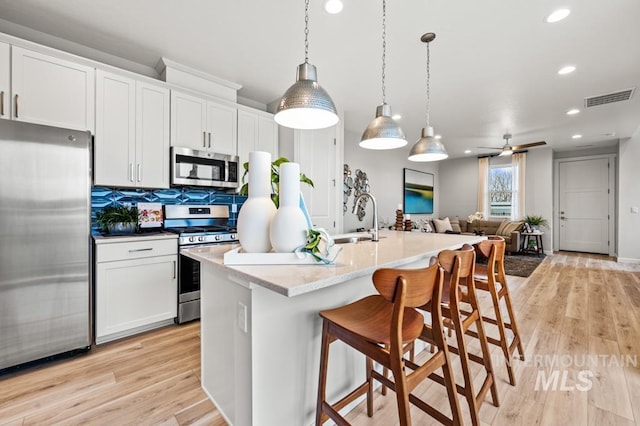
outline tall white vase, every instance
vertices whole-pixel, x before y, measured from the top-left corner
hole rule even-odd
[[[254,253],[265,253],[271,251],[271,245],[269,235],[270,224],[276,212],[276,208],[271,199],[271,156],[269,152],[254,151],[249,153],[249,179],[248,198],[240,209],[237,221],[237,228],[238,238],[244,251]]]
[[[272,221],[270,231],[270,240],[275,252],[292,252],[298,247],[306,243],[308,227],[306,218],[300,207],[300,168],[298,163],[284,163],[280,165],[279,207]]]

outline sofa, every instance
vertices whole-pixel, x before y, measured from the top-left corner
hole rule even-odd
[[[443,232],[467,234],[500,235],[506,240],[506,253],[516,253],[520,251],[522,240],[521,230],[523,225],[522,221],[510,221],[509,219],[499,220],[483,220],[475,219],[471,222],[457,217],[448,217],[443,219],[434,219],[430,221],[431,229],[435,232]]]

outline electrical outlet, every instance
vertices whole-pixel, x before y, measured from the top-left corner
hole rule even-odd
[[[247,306],[241,302],[238,302],[237,312],[238,324],[238,326],[243,333],[247,333]]]

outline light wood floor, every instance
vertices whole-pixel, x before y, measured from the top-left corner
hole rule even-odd
[[[501,354],[494,347],[493,356],[500,397],[500,407],[495,408],[488,399],[480,410],[481,420],[488,425],[640,425],[640,265],[617,264],[606,257],[561,253],[546,259],[530,278],[509,277],[511,293],[525,347],[526,361],[515,361],[517,386],[510,387]],[[183,326],[173,326],[95,348],[89,354],[0,378],[0,425],[94,424],[99,425],[225,425],[224,421],[200,388],[199,322]],[[346,417],[354,425],[397,425],[394,393],[390,392],[386,397],[376,393],[374,418],[368,418],[362,404]],[[446,394],[440,385],[428,381],[416,391],[429,402],[440,407],[447,407]],[[438,424],[430,418],[412,407],[413,425]],[[466,425],[470,424],[466,402],[459,398]],[[550,380],[546,391],[540,379],[548,379],[557,373],[556,388]],[[482,306],[487,311],[490,305],[487,297],[483,295]],[[483,377],[478,368],[475,381],[478,387]],[[471,351],[479,352],[477,345],[470,340]],[[457,379],[462,377],[454,356]],[[496,335],[495,329],[488,329],[491,335]]]

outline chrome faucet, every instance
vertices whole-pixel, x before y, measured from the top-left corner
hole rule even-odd
[[[370,198],[372,202],[373,206],[373,226],[372,241],[377,242],[379,241],[379,233],[378,216],[378,212],[376,200],[372,194],[367,192],[363,192],[357,197],[354,202],[354,206],[351,213],[355,213],[356,208],[361,198],[365,197],[365,196]]]

